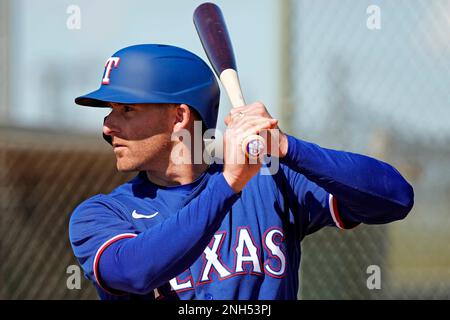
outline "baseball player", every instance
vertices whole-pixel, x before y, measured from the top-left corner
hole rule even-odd
[[[75,99],[78,105],[110,108],[112,112],[104,119],[103,136],[112,145],[119,172],[138,172],[134,179],[118,187],[109,194],[99,194],[81,203],[73,212],[70,222],[70,239],[73,250],[88,279],[92,281],[101,299],[296,299],[299,288],[299,272],[302,238],[326,226],[349,229],[361,224],[382,224],[405,218],[413,206],[413,189],[397,170],[388,164],[363,155],[327,149],[280,132],[277,150],[267,150],[279,155],[280,169],[272,175],[261,175],[262,163],[234,162],[236,154],[243,153],[241,145],[243,137],[278,128],[278,121],[271,117],[262,102],[235,109],[225,119],[227,127],[224,137],[224,164],[186,161],[180,164],[173,161],[173,150],[180,150],[186,160],[194,158],[189,139],[172,139],[184,130],[193,134],[195,121],[201,121],[205,129],[215,129],[217,121],[220,91],[214,75],[205,62],[191,52],[174,46],[147,44],[124,48],[107,60],[100,89]]]

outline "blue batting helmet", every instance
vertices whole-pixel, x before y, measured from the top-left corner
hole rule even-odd
[[[145,44],[127,47],[119,51],[107,60],[101,86],[98,90],[75,99],[76,104],[95,107],[108,107],[110,103],[136,104],[147,103],[159,104],[164,103],[186,104],[198,112],[207,129],[216,128],[220,96],[220,89],[214,74],[206,63],[196,55],[184,49],[175,46],[155,44]]]

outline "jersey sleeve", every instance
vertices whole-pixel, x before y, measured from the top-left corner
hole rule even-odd
[[[351,229],[359,225],[359,221],[352,221],[348,220],[340,214],[340,210],[336,198],[330,193],[315,183],[309,180],[303,175],[293,170],[286,166],[282,165],[283,175],[287,181],[287,186],[283,193],[287,200],[291,209],[299,222],[301,230],[301,237],[315,232],[326,226],[335,227],[342,229]]]
[[[98,268],[99,258],[105,249],[119,240],[136,237],[137,233],[131,223],[124,219],[120,208],[120,204],[116,203],[111,199],[103,195],[98,195],[80,204],[74,211],[71,217],[69,225],[69,236],[73,251],[84,271],[86,278],[108,293],[119,294],[113,290],[105,288],[98,274]]]
[[[315,144],[288,136],[288,153],[280,162],[289,168],[287,172],[289,182],[299,198],[299,202],[306,209],[313,231],[323,225],[335,225],[341,228],[351,228],[360,223],[373,224],[382,224],[405,218],[412,208],[414,201],[414,193],[412,187],[395,168],[386,163],[370,157],[353,153],[323,148]]]

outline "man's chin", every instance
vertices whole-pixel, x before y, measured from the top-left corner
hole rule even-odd
[[[138,168],[137,168],[134,166],[133,165],[120,163],[120,161],[118,161],[116,165],[118,171],[122,173],[129,173],[139,171]]]

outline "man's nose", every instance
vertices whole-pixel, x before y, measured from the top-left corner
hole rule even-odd
[[[119,129],[117,124],[114,118],[113,112],[112,111],[109,115],[104,118],[103,129],[103,135],[110,136],[111,136],[115,133],[119,132]]]

